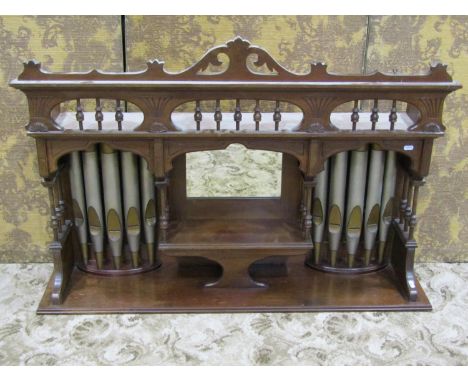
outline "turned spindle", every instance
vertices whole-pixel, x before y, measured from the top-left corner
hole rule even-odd
[[[393,100],[392,105],[392,106],[389,117],[390,125],[390,130],[393,131],[395,127],[395,124],[397,120],[397,113],[396,104],[396,100]]]
[[[116,100],[116,105],[115,120],[117,121],[118,129],[120,132],[122,129],[122,122],[124,117],[123,116],[123,111],[121,106],[121,102],[120,100]]]
[[[358,100],[355,100],[354,102],[354,106],[352,112],[351,118],[352,126],[352,130],[355,131],[356,129],[357,123],[359,120],[359,113]]]
[[[253,117],[253,119],[255,122],[255,130],[258,131],[259,131],[259,127],[261,119],[261,113],[260,109],[259,100],[256,100]]]
[[[199,100],[197,100],[194,114],[194,119],[196,123],[196,130],[199,132],[202,119],[202,114]]]
[[[76,101],[76,119],[78,122],[80,131],[81,130],[83,130],[83,128],[84,114],[83,109],[81,104],[81,100],[78,98]]]
[[[378,108],[378,99],[374,99],[374,102],[370,119],[372,123],[372,130],[374,130],[376,129],[376,125],[379,119]]]
[[[278,131],[279,129],[279,124],[282,118],[280,110],[280,101],[277,100],[273,116],[273,119],[275,123],[275,131]]]
[[[95,119],[98,123],[98,130],[102,130],[102,126],[103,116],[100,98],[96,98],[95,118]]]
[[[222,120],[222,115],[220,105],[220,100],[216,100],[215,111],[214,115],[214,119],[216,123],[216,130],[220,131],[220,124]]]
[[[238,99],[236,99],[236,105],[234,115],[234,120],[236,123],[236,130],[238,131],[240,128],[240,123],[242,119],[242,115],[240,105],[240,100]]]

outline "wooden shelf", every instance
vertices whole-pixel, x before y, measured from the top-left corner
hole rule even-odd
[[[174,250],[185,250],[189,249],[207,251],[225,249],[264,249],[268,251],[291,249],[297,249],[302,252],[313,247],[311,237],[305,237],[298,224],[289,223],[279,219],[233,219],[229,220],[215,219],[194,219],[172,223],[168,230],[166,241],[159,244],[159,250],[163,251]]]
[[[203,257],[220,264],[223,269],[222,275],[216,281],[206,283],[205,287],[226,288],[264,288],[268,285],[257,280],[250,274],[249,270],[254,263],[269,257],[276,256],[283,258],[291,256],[305,256],[312,250],[313,246],[310,235],[305,235],[300,229],[298,224],[293,224],[277,219],[249,219],[241,220],[201,219],[197,220],[185,220],[178,223],[174,223],[168,231],[165,241],[160,243],[158,248],[159,252],[171,256],[184,257]]]
[[[347,275],[322,272],[304,266],[304,257],[292,257],[289,261],[289,274],[281,276],[268,276],[274,272],[269,267],[259,267],[252,269],[253,277],[262,282],[270,284],[268,288],[248,289],[239,289],[205,288],[204,284],[219,278],[219,267],[202,265],[181,271],[175,258],[163,256],[160,269],[145,273],[120,277],[99,276],[86,273],[75,269],[72,274],[69,291],[62,305],[52,305],[50,299],[52,279],[37,310],[38,314],[117,313],[149,313],[153,312],[168,313],[211,312],[303,312],[326,311],[412,311],[431,310],[431,304],[417,282],[418,297],[416,301],[410,301],[399,291],[393,270],[390,266],[380,271],[358,275]]]

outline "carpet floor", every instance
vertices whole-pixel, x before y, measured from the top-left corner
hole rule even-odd
[[[37,316],[35,311],[51,272],[52,264],[0,264],[0,365],[468,365],[468,264],[420,263],[416,267],[416,273],[434,308],[432,312],[387,313],[377,312],[351,313],[272,313],[244,314],[190,314]]]

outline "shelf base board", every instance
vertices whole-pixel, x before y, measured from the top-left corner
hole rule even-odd
[[[354,275],[328,273],[307,267],[302,257],[290,258],[288,264],[289,272],[287,276],[278,272],[270,274],[267,267],[259,267],[253,274],[256,280],[267,283],[269,287],[258,289],[220,289],[202,287],[208,282],[216,280],[219,276],[219,267],[211,267],[203,266],[193,269],[193,272],[181,271],[175,259],[163,256],[161,267],[153,271],[140,274],[116,277],[94,275],[75,269],[63,304],[54,306],[50,301],[52,282],[51,278],[37,310],[38,314],[164,313],[251,312],[307,312],[330,311],[427,311],[433,309],[421,286],[417,281],[418,299],[410,303],[400,291],[393,270],[390,266],[378,271],[366,274]]]

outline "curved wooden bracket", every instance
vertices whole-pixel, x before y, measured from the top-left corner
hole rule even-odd
[[[232,144],[240,144],[249,149],[258,150],[265,150],[285,153],[293,156],[298,160],[300,169],[304,174],[307,170],[307,142],[296,140],[269,140],[255,139],[255,140],[237,137],[233,137],[228,139],[219,139],[213,140],[209,139],[193,141],[193,140],[188,141],[179,139],[167,140],[167,150],[165,154],[164,163],[165,174],[173,168],[173,162],[175,158],[183,154],[191,152],[201,151],[220,150],[225,149]]]

